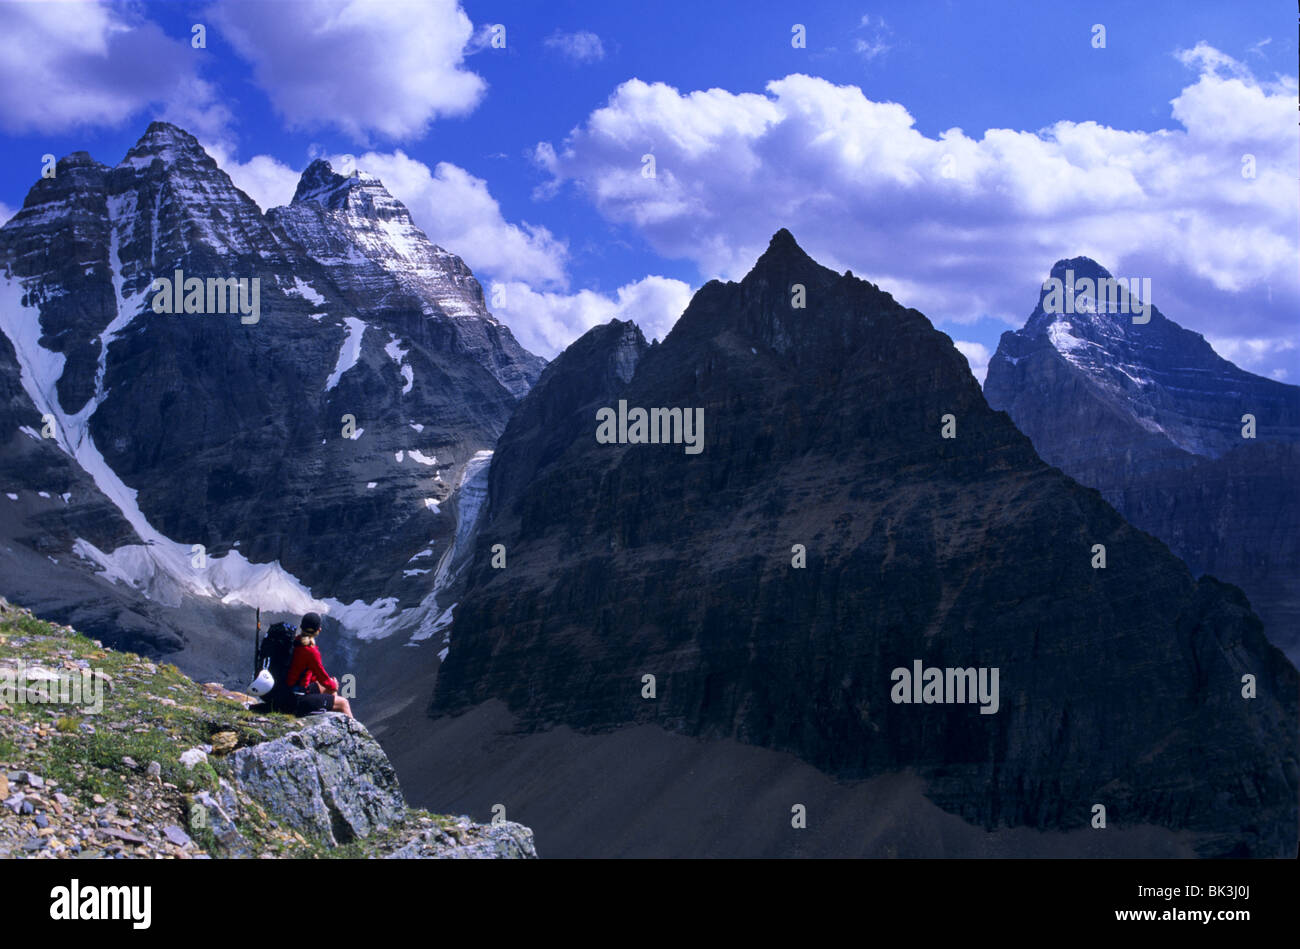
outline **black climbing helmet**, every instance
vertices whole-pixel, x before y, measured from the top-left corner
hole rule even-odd
[[[321,628],[321,618],[319,614],[315,612],[308,612],[303,615],[300,624],[300,628],[303,633],[314,634],[319,632]]]

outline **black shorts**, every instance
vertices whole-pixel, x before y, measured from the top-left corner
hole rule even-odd
[[[303,716],[320,711],[332,711],[335,703],[335,696],[331,693],[307,693],[297,695],[294,713],[299,716]]]

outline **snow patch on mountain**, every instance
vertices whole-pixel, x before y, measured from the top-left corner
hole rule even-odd
[[[340,348],[336,364],[325,386],[326,391],[332,390],[337,384],[341,376],[359,362],[362,340],[367,324],[358,318],[346,317],[347,335]]]
[[[80,537],[73,543],[74,552],[98,566],[105,580],[132,586],[149,598],[169,606],[179,606],[184,595],[218,598],[224,603],[242,603],[295,612],[324,608],[326,604],[311,597],[309,590],[277,564],[253,564],[236,551],[206,559],[206,568],[193,567],[193,549],[164,536],[147,521],[137,502],[137,491],[127,486],[106,462],[89,432],[89,419],[103,400],[104,354],[108,342],[139,312],[122,292],[122,281],[117,271],[119,235],[114,217],[111,261],[118,313],[100,336],[101,350],[95,394],[76,415],[67,415],[56,397],[56,386],[66,358],[41,346],[38,311],[23,305],[21,283],[7,277],[0,283],[0,328],[11,341],[18,359],[23,387],[40,413],[54,416],[55,443],[89,474],[99,489],[118,509],[144,543],[122,546],[109,554]],[[118,204],[116,214],[123,212],[125,205]]]
[[[1070,331],[1072,327],[1066,322],[1058,320],[1048,326],[1048,338],[1055,349],[1063,354],[1080,351],[1090,345],[1089,341],[1073,336]]]
[[[400,373],[406,382],[402,390],[402,394],[407,394],[413,389],[413,369],[405,360],[410,349],[403,348],[403,343],[394,335],[390,333],[390,341],[385,346],[385,351],[394,362],[398,365]]]
[[[394,335],[390,333],[390,339],[384,348],[387,355],[396,363],[400,365],[403,362],[408,350],[403,348],[402,342]]]
[[[431,623],[423,624],[410,638],[409,643],[421,642],[430,638],[435,634],[448,628],[452,622],[454,609],[458,604],[453,603],[440,613]],[[445,650],[440,658],[445,659]]]
[[[315,290],[311,283],[294,275],[294,286],[285,290],[286,295],[302,298],[316,307],[320,307],[326,302],[324,296]]]

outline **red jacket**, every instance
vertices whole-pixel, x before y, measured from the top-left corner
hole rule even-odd
[[[307,688],[315,681],[320,683],[322,688],[329,692],[338,692],[338,682],[325,671],[319,650],[315,645],[305,645],[297,642],[294,647],[288,678],[289,688]]]

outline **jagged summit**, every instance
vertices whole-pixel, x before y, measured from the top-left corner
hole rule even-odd
[[[366,255],[374,258],[403,258],[418,267],[424,265],[430,256],[454,257],[433,242],[414,223],[406,206],[389,192],[378,177],[361,171],[348,176],[337,174],[327,160],[317,158],[303,172],[291,203],[285,208],[272,209],[269,215],[282,221],[301,218],[313,205],[332,213],[328,217],[337,224],[346,227],[374,252]]]
[[[807,254],[787,228],[781,228],[772,237],[766,250],[757,260],[745,280],[773,272],[792,272],[808,267],[810,279],[814,274],[833,277],[837,276],[834,272],[820,265]]]
[[[301,247],[327,268],[334,283],[364,315],[374,308],[402,310],[452,322],[453,347],[472,354],[515,397],[521,396],[536,380],[546,362],[522,349],[507,328],[488,312],[481,285],[462,259],[434,243],[414,221],[407,207],[387,190],[380,178],[362,171],[348,177],[338,174],[327,160],[316,159],[304,170],[291,204],[270,210],[267,216],[278,233]]]
[[[334,171],[330,162],[324,159],[316,159],[303,172],[291,203],[313,202],[332,209],[338,209],[347,205],[352,194],[369,192],[387,197],[393,206],[405,213],[407,209],[387,191],[380,179],[373,175],[357,170],[350,175],[342,175]]]
[[[76,168],[95,167],[107,170],[106,166],[94,159],[86,150],[76,150],[58,160],[57,165],[58,170]]]
[[[1152,325],[1164,319],[1153,306],[1148,310],[1149,319],[1135,324],[1129,317],[1131,308],[1151,303],[1139,287],[1150,284],[1140,284],[1123,277],[1118,279],[1118,299],[1110,299],[1098,286],[1115,279],[1112,273],[1097,261],[1087,256],[1058,259],[1052,266],[1047,277],[1040,286],[1038,304],[1030,319],[1030,324],[1040,329],[1052,323],[1075,323],[1100,322],[1110,327],[1109,332],[1123,334],[1131,331],[1130,327],[1139,326],[1149,333]],[[1066,293],[1071,296],[1068,313],[1061,307]],[[1056,306],[1048,307],[1049,297],[1056,301]]]
[[[1075,279],[1085,278],[1094,279],[1100,278],[1104,279],[1113,276],[1106,268],[1092,258],[1084,256],[1057,260],[1050,270],[1049,276],[1058,279],[1064,280],[1068,271],[1073,271]]]
[[[146,167],[152,164],[154,160],[161,160],[165,166],[172,167],[185,162],[208,166],[217,171],[216,163],[207,153],[196,137],[185,130],[169,122],[153,121],[144,134],[128,152],[119,166]]]
[[[769,248],[784,246],[798,248],[799,246],[792,233],[786,228],[782,227],[778,231],[774,233],[769,243]]]
[[[426,546],[442,552],[456,536],[460,474],[478,453],[490,450],[516,403],[543,367],[484,306],[482,289],[462,260],[432,244],[376,178],[343,178],[322,162],[307,177],[347,198],[336,210],[310,200],[263,213],[187,131],[158,121],[111,168],[80,151],[64,159],[55,176],[36,178],[22,208],[0,232],[0,407],[0,473],[34,513],[0,523],[0,573],[11,594],[94,615],[98,633],[134,637],[156,651],[185,650],[219,663],[207,632],[182,640],[171,618],[191,609],[222,610],[239,596],[288,598],[312,588],[345,602],[392,603],[418,611],[438,578],[407,563]],[[207,286],[185,312],[158,313],[154,283],[180,273]],[[174,557],[176,538],[193,538],[224,566],[210,583]],[[324,439],[346,410],[360,418],[356,439]],[[125,597],[145,620],[124,628],[113,619]],[[287,541],[304,515],[334,526]],[[47,414],[55,417],[60,440],[34,438]],[[13,566],[30,551],[41,572]],[[356,555],[340,559],[327,553],[342,542]],[[368,617],[352,627],[375,629],[381,621]],[[183,418],[207,418],[202,426],[177,424]]]
[[[1216,386],[1211,384],[1217,377],[1226,389],[1257,388],[1260,384],[1278,394],[1288,387],[1246,372],[1216,353],[1202,335],[1169,320],[1151,300],[1150,282],[1115,276],[1093,258],[1080,256],[1056,261],[1048,277],[1058,282],[1054,288],[1046,279],[1039,289],[1037,304],[1022,329],[1004,333],[992,361],[989,379],[997,389],[1005,362],[1014,368],[1033,353],[1050,352],[1104,384],[1149,392],[1169,384],[1185,394]],[[1119,287],[1117,298],[1098,289],[1098,282],[1114,279]],[[1202,454],[1201,447],[1189,448]]]
[[[316,159],[310,163],[301,176],[291,203],[296,204],[317,199],[332,192],[343,184],[344,177],[334,172],[331,163],[324,159]]]
[[[860,344],[870,337],[881,340],[898,333],[910,333],[929,322],[919,313],[907,310],[875,284],[847,273],[841,274],[819,263],[803,250],[789,230],[782,228],[773,235],[766,249],[739,283],[710,281],[697,292],[664,341],[686,346],[691,339],[701,344],[729,332],[746,341],[745,348],[766,348],[804,361]],[[968,374],[964,360],[953,350],[963,374]]]
[[[151,146],[156,147],[169,144],[195,146],[199,144],[197,138],[186,130],[170,122],[155,119],[147,128],[145,132],[137,142],[137,146]]]
[[[1267,425],[1268,437],[1291,441],[1300,436],[1300,389],[1244,371],[1216,353],[1204,337],[1165,317],[1150,300],[1147,322],[1136,321],[1130,312],[1108,312],[1085,301],[1068,312],[1047,305],[1049,289],[1041,288],[1036,306],[1023,328],[1004,333],[990,363],[984,391],[991,405],[1009,411],[1049,461],[1078,476],[1083,469],[1072,469],[1063,462],[1079,453],[1094,454],[1090,437],[1060,446],[1042,436],[1052,429],[1065,436],[1059,413],[1065,409],[1043,401],[1043,393],[1056,388],[1065,377],[1081,387],[1067,398],[1073,413],[1084,412],[1084,403],[1110,406],[1099,416],[1123,430],[1109,431],[1103,441],[1126,458],[1120,448],[1137,438],[1158,454],[1163,449],[1215,457],[1241,444],[1241,417],[1248,412]],[[1050,275],[1064,282],[1067,270],[1073,270],[1075,281],[1111,277],[1109,271],[1088,257],[1057,260]],[[1100,472],[1085,479],[1085,484],[1099,481]]]

